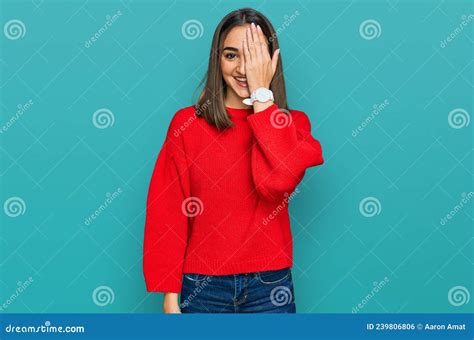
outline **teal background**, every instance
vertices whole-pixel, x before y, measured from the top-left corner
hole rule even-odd
[[[444,225],[439,221],[459,203],[464,194],[472,192],[472,123],[456,129],[447,121],[451,110],[462,108],[469,119],[473,112],[473,20],[443,48],[442,43],[461,24],[463,15],[474,14],[473,2],[467,1],[46,1],[30,1],[1,1],[1,25],[15,18],[25,23],[24,37],[13,40],[1,32],[1,126],[11,120],[20,104],[34,102],[1,136],[1,225],[0,304],[5,312],[78,312],[83,313],[160,312],[162,295],[146,293],[142,272],[142,246],[146,195],[151,173],[171,118],[179,108],[190,105],[197,85],[206,70],[212,33],[220,19],[231,10],[247,6],[256,8],[269,17],[275,27],[284,27],[279,36],[290,107],[305,111],[313,124],[313,135],[322,142],[326,164],[308,170],[290,207],[294,245],[293,277],[298,312],[351,313],[358,304],[364,304],[357,312],[388,313],[433,312],[456,313],[472,312],[473,272],[473,234],[472,199]],[[107,107],[114,115],[114,125],[100,130],[91,122],[95,110]],[[370,18],[380,23],[380,37],[365,40],[359,32],[360,24]],[[193,18],[202,24],[202,36],[186,40],[181,31],[182,25]],[[380,203],[375,217],[365,217],[358,206],[365,197],[375,197]],[[123,14],[88,48],[84,43],[118,10]],[[84,221],[118,188],[122,193],[88,226]],[[10,197],[20,197],[24,203],[19,216],[10,217],[4,205]],[[389,103],[356,137],[351,133],[386,99]],[[96,287],[108,286],[109,302],[102,306],[91,297]],[[456,306],[448,297],[450,290],[461,285],[462,304]],[[372,298],[363,301],[376,284],[385,280],[385,284]],[[20,293],[17,288],[31,277],[32,282]],[[283,24],[295,11],[299,13],[288,26]]]

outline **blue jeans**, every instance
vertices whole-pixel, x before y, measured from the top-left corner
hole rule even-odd
[[[182,291],[180,297],[181,313],[295,313],[296,311],[291,269],[286,268],[277,270],[249,273],[229,275],[184,274],[183,278]]]

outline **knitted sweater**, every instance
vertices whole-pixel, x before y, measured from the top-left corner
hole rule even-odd
[[[274,104],[264,110],[256,113],[251,109],[225,108],[235,126],[221,131],[207,123],[192,106],[178,110],[172,119],[162,148],[158,156],[151,178],[146,206],[146,215],[144,241],[143,269],[148,292],[181,292],[183,273],[196,273],[210,275],[223,275],[280,269],[292,266],[292,239],[288,210],[288,201],[305,174],[306,169],[323,163],[321,145],[311,134],[310,121],[303,111],[290,110],[288,115]]]

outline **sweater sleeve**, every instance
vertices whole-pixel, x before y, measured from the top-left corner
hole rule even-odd
[[[182,283],[182,270],[187,242],[188,228],[188,217],[182,212],[182,205],[185,198],[189,196],[189,179],[181,136],[176,136],[171,133],[172,129],[171,124],[162,148],[159,153],[152,175],[149,187],[146,208],[146,214],[143,253],[143,268],[147,291],[152,292],[180,292]]]
[[[293,111],[287,116],[288,111],[280,109],[274,104],[264,110],[250,115],[247,119],[256,140],[252,147],[252,175],[257,191],[264,199],[272,201],[281,201],[286,193],[291,194],[303,178],[306,168],[319,165],[324,163],[320,142],[311,136],[311,124],[305,113],[300,111]]]

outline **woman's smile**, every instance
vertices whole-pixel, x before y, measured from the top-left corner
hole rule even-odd
[[[245,77],[234,77],[234,80],[235,78],[237,84],[242,87],[245,88],[249,87],[248,86],[247,81]]]

